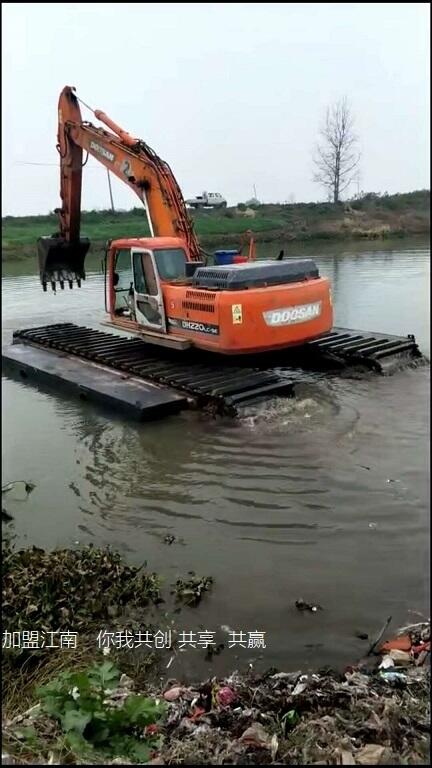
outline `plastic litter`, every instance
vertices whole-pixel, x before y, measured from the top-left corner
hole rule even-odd
[[[175,701],[177,699],[182,695],[184,689],[181,687],[177,686],[171,688],[164,693],[163,696],[164,699],[169,702]]]
[[[240,738],[240,741],[254,747],[261,748],[271,748],[272,738],[260,723],[253,723],[250,727],[246,729]]]
[[[231,705],[237,698],[235,693],[230,687],[226,686],[217,691],[216,698],[217,702],[220,706],[225,707]]]
[[[383,670],[379,673],[382,678],[389,682],[407,682],[407,676],[400,672]]]
[[[303,681],[305,676],[302,676],[297,684],[291,694],[292,696],[296,696],[302,693],[307,689],[308,685],[307,681]]]
[[[421,653],[425,651],[430,651],[430,641],[426,642],[424,642],[417,645],[411,647],[411,651],[413,655],[416,655]]]
[[[409,635],[402,635],[387,641],[380,646],[380,652],[386,652],[392,650],[409,651],[411,648],[411,639]]]
[[[392,649],[388,652],[388,656],[394,661],[395,666],[407,666],[412,663],[412,658],[408,652],[406,651],[396,649]]]
[[[189,720],[194,721],[195,721],[205,714],[206,712],[205,708],[201,707],[194,707],[193,713],[189,716]]]
[[[387,669],[393,667],[394,667],[395,663],[392,657],[390,656],[385,656],[382,660],[379,666],[380,669]]]

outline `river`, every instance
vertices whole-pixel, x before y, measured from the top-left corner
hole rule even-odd
[[[134,424],[63,395],[50,394],[3,377],[3,483],[18,479],[32,480],[36,487],[26,501],[11,498],[8,502],[19,544],[50,548],[90,543],[115,546],[131,563],[143,563],[164,576],[167,587],[190,570],[214,577],[214,585],[197,610],[188,609],[175,616],[179,629],[217,631],[223,639],[226,629],[265,632],[266,649],[226,648],[209,667],[202,650],[190,649],[181,656],[181,669],[198,674],[210,668],[216,673],[253,665],[291,669],[309,666],[341,664],[361,655],[368,644],[354,636],[360,631],[375,635],[390,614],[395,625],[429,613],[429,370],[427,366],[388,377],[371,376],[363,379],[331,377],[311,379],[298,399],[278,404],[238,422],[209,419],[190,413],[152,424]],[[383,243],[313,244],[303,248],[275,243],[260,246],[260,252],[275,256],[282,246],[288,254],[314,256],[322,273],[331,278],[337,325],[398,334],[414,333],[424,354],[430,355],[429,309],[430,249],[428,241],[400,241]],[[96,325],[103,317],[103,280],[98,259],[88,264],[88,278],[81,290],[42,294],[32,262],[3,263],[3,344],[9,341],[13,329],[62,321]],[[297,611],[294,604],[299,597],[323,607],[315,613]],[[163,542],[168,533],[177,538],[172,545]]]

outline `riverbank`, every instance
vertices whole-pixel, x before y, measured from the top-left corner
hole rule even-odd
[[[92,547],[58,550],[51,553],[35,548],[16,550],[7,538],[3,544],[2,616],[3,630],[3,763],[108,763],[197,764],[425,764],[429,753],[430,626],[428,621],[403,628],[395,637],[389,628],[389,620],[375,638],[364,637],[365,657],[340,673],[329,670],[282,672],[272,669],[258,676],[250,664],[250,673],[200,681],[170,679],[170,659],[182,650],[175,620],[184,605],[197,607],[212,587],[212,578],[190,574],[171,585],[172,607],[163,581],[143,564],[140,568],[128,567],[117,553]],[[143,655],[132,641],[139,633],[140,647],[151,646]],[[150,644],[159,631],[162,640],[157,649]],[[221,649],[207,645],[209,659]],[[392,642],[383,645],[386,630]],[[298,605],[298,610],[308,610],[307,604]],[[163,612],[153,610],[165,602]],[[128,638],[125,626],[133,631]]]
[[[213,679],[188,687],[173,684],[168,688],[135,691],[132,679],[124,675],[116,689],[107,692],[106,707],[118,712],[130,702],[139,700],[160,708],[161,716],[155,711],[154,721],[141,728],[149,736],[139,740],[141,758],[117,755],[110,749],[96,753],[87,747],[84,753],[75,754],[67,748],[59,749],[59,741],[65,736],[55,717],[50,719],[39,704],[22,716],[3,724],[3,764],[111,764],[196,765],[257,765],[274,764],[307,765],[427,765],[430,758],[429,741],[430,716],[429,701],[429,670],[415,668],[398,674],[405,681],[398,687],[379,678],[353,670],[341,678],[331,673],[303,676],[278,673],[265,677],[232,675],[224,680]],[[40,749],[29,751],[22,734],[30,730]],[[232,697],[231,704],[219,704],[224,698]],[[164,697],[178,697],[166,705]]]
[[[370,194],[349,203],[335,205],[328,203],[271,204],[248,207],[244,204],[224,210],[190,211],[197,235],[204,248],[223,246],[237,246],[245,230],[252,230],[257,242],[284,241],[288,242],[370,240],[384,240],[390,238],[430,234],[430,192],[425,190],[406,194],[381,196]],[[94,254],[102,254],[106,240],[121,237],[138,237],[150,235],[141,207],[124,212],[100,211],[82,212],[82,234],[88,237],[92,243],[91,250]],[[14,261],[35,258],[35,244],[38,237],[53,233],[58,227],[56,216],[15,217],[7,216],[2,219],[2,261]]]

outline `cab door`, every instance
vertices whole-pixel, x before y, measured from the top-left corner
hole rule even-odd
[[[152,251],[144,249],[133,248],[131,252],[132,266],[134,281],[134,295],[135,313],[136,321],[141,325],[150,330],[166,332],[166,318],[162,290],[156,266],[154,255]]]

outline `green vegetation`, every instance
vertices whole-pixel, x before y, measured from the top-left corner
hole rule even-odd
[[[19,632],[25,630],[42,631],[54,626],[57,630],[69,630],[72,623],[76,632],[87,633],[92,626],[99,627],[119,616],[125,607],[143,610],[149,605],[161,602],[159,579],[156,575],[124,563],[118,553],[89,546],[80,550],[57,550],[50,553],[36,547],[16,550],[6,537],[2,549],[2,622],[4,631]]]
[[[172,615],[184,605],[197,605],[213,584],[212,578],[195,576],[191,571],[185,579],[178,578],[169,594],[162,595],[162,579],[146,569],[146,563],[137,568],[124,562],[120,554],[108,548],[86,547],[74,549],[58,549],[50,552],[36,547],[21,549],[15,548],[12,533],[4,527],[2,541],[2,614],[3,648],[2,658],[3,706],[6,716],[14,716],[35,703],[35,688],[43,685],[61,672],[69,669],[86,674],[91,663],[101,661],[107,652],[123,672],[132,676],[138,685],[147,679],[151,669],[157,670],[158,655],[150,645],[150,652],[138,653],[133,643],[108,641],[117,631],[124,638],[126,626],[131,638],[135,633],[154,632],[153,622],[158,620],[158,632],[177,632]],[[108,642],[97,643],[100,632],[106,633]],[[171,604],[161,612],[159,606],[166,602]],[[22,642],[13,642],[19,635]]]
[[[257,241],[291,240],[366,238],[371,239],[430,233],[430,193],[427,189],[415,192],[394,195],[369,193],[345,203],[308,203],[256,205],[248,207],[241,202],[237,207],[224,210],[190,211],[196,232],[203,246],[238,245],[240,236],[251,228]],[[137,237],[150,235],[143,209],[135,208],[127,212],[98,211],[82,212],[82,234],[91,239],[93,252],[101,252],[107,240],[122,237]],[[57,228],[57,218],[53,214],[44,216],[18,217],[5,216],[2,221],[2,261],[28,258],[35,258],[37,237],[54,233]]]
[[[96,664],[82,672],[63,672],[36,692],[41,702],[41,710],[60,725],[60,734],[55,740],[55,746],[65,747],[76,757],[86,758],[105,757],[126,757],[138,762],[148,761],[150,755],[150,749],[155,746],[155,738],[148,734],[150,725],[154,728],[164,712],[164,703],[155,701],[147,697],[130,694],[123,697],[122,706],[118,706],[118,700],[111,698],[112,693],[120,686],[121,674],[112,662],[106,661],[101,664]]]
[[[115,627],[126,623],[130,628],[151,629],[148,619],[149,608],[163,602],[160,591],[161,581],[156,575],[141,568],[127,565],[118,553],[89,546],[82,549],[61,549],[49,552],[39,548],[15,549],[11,536],[3,530],[2,547],[2,617],[3,639],[12,638],[14,633],[27,633],[28,639],[45,637],[46,643],[54,643],[49,649],[38,642],[28,642],[17,648],[6,642],[2,656],[3,705],[6,712],[20,712],[33,701],[35,684],[40,685],[65,666],[72,665],[77,669],[85,668],[102,650],[98,649],[96,641],[98,631],[107,626]],[[58,638],[62,632],[67,635],[71,629],[79,635],[79,643],[59,647]],[[155,660],[149,655],[143,666],[143,670]],[[133,664],[131,671],[137,673]]]
[[[213,581],[213,577],[207,577],[201,578],[195,575],[196,574],[192,571],[188,574],[192,577],[186,580],[182,579],[177,579],[173,593],[175,594],[177,602],[182,602],[187,605],[196,606],[200,601],[204,592],[208,591],[212,587]]]

